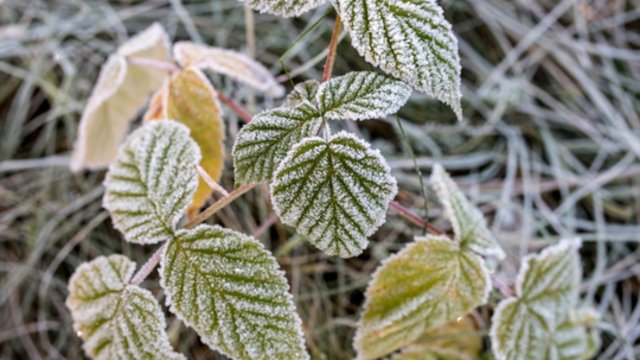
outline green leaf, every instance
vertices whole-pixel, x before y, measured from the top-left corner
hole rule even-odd
[[[357,256],[368,245],[367,237],[374,233],[384,221],[388,204],[397,192],[396,181],[390,174],[390,170],[384,159],[377,150],[372,150],[367,143],[346,132],[341,132],[327,140],[317,137],[306,138],[291,150],[276,172],[271,187],[274,208],[284,223],[294,226],[300,234],[307,236],[313,244],[328,254],[344,257]]]
[[[359,359],[372,359],[383,356],[418,339],[425,331],[444,325],[466,314],[478,306],[486,302],[491,288],[490,278],[482,259],[473,253],[460,248],[459,244],[443,236],[428,236],[424,238],[418,238],[397,254],[390,257],[376,271],[366,293],[365,307],[360,320],[354,343]]]
[[[557,359],[582,359],[593,347],[592,341],[584,326],[575,325],[583,321],[574,322],[569,315],[576,307],[578,300],[578,288],[581,275],[579,252],[580,240],[565,240],[558,244],[547,248],[538,255],[526,257],[519,273],[516,285],[516,297],[503,300],[496,309],[492,321],[491,335],[493,351],[498,359],[542,358]],[[579,319],[587,319],[583,311]]]
[[[392,360],[469,360],[478,359],[483,346],[482,341],[482,334],[477,328],[471,316],[458,318],[458,319],[443,326],[427,331],[415,342],[402,349],[401,353],[394,356]]]
[[[74,329],[84,342],[83,348],[88,357],[95,359],[185,359],[184,355],[174,352],[169,343],[165,328],[165,319],[159,304],[150,292],[137,286],[128,284],[135,269],[135,263],[120,254],[107,257],[101,256],[90,262],[82,264],[71,277],[69,284],[69,295],[65,303],[72,313]]]
[[[462,119],[460,84],[460,75],[461,71],[457,40],[439,5],[433,0],[334,0],[346,28],[350,34],[353,47],[369,62],[379,67],[385,72],[406,82],[415,88],[451,106],[459,119]]]
[[[292,108],[281,107],[265,111],[255,116],[252,121],[241,129],[237,136],[233,151],[236,183],[241,184],[265,181],[270,181],[276,168],[289,151],[297,142],[318,132],[322,123],[322,116],[311,104],[304,102]]]
[[[118,148],[125,137],[131,122],[140,108],[144,105],[149,95],[159,87],[168,74],[165,70],[128,63],[129,57],[155,61],[167,61],[169,57],[169,38],[160,24],[155,23],[148,28],[121,45],[115,53],[111,55],[101,70],[100,75],[84,110],[80,122],[78,138],[75,145],[71,161],[71,170],[76,171],[86,168],[102,168],[112,163],[117,156]]]
[[[133,132],[121,147],[116,160],[110,167],[105,180],[106,190],[103,201],[104,207],[110,212],[115,227],[122,232],[127,240],[134,243],[145,244],[156,243],[171,238],[178,222],[191,201],[198,184],[198,176],[194,166],[199,163],[201,156],[199,148],[189,136],[189,130],[186,126],[170,120],[163,120],[146,124]]]
[[[374,72],[361,71],[359,72],[351,72],[346,75],[332,79],[320,85],[316,98],[320,110],[327,119],[348,120],[363,120],[382,117],[395,113],[405,104],[411,94],[411,88],[403,82]]]
[[[448,174],[440,164],[434,164],[431,182],[441,203],[443,204],[446,217],[451,221],[453,229],[457,239],[461,242],[461,246],[469,249],[485,256],[492,256],[498,259],[503,259],[505,254],[487,226],[482,212],[470,202],[460,190]]]
[[[320,87],[320,83],[318,81],[311,79],[297,84],[291,92],[287,96],[285,100],[285,104],[289,107],[293,107],[304,101],[314,104],[315,102],[316,95]]]
[[[283,273],[274,258],[256,239],[237,232],[216,226],[201,225],[193,230],[180,230],[168,245],[161,261],[161,284],[167,295],[167,302],[172,312],[197,331],[203,341],[211,347],[234,359],[307,359],[301,327],[301,322],[298,316]]]
[[[239,0],[244,3],[249,7],[262,13],[266,13],[286,17],[298,16],[327,2],[327,0]]]

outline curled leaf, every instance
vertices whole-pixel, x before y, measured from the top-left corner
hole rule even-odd
[[[260,91],[270,96],[277,97],[284,95],[284,88],[279,84],[268,70],[261,64],[243,54],[238,52],[220,48],[201,45],[189,42],[179,42],[174,45],[173,51],[176,61],[183,67],[188,67],[193,66],[200,69],[209,70],[227,76],[251,86]]]
[[[120,254],[107,257],[99,257],[92,261],[81,265],[74,273],[69,282],[69,295],[65,303],[72,313],[74,329],[84,342],[83,349],[91,359],[155,359],[180,360],[186,358],[171,348],[165,329],[165,317],[157,301],[150,292],[135,285],[128,284],[135,269],[135,263]]]
[[[118,148],[129,128],[129,124],[139,110],[145,103],[149,95],[161,85],[168,73],[164,70],[127,63],[127,58],[131,57],[161,61],[167,61],[169,57],[169,40],[163,28],[155,22],[153,25],[123,44],[106,62],[85,108],[80,122],[78,138],[75,145],[71,161],[72,170],[77,171],[86,168],[98,168],[108,166],[116,157]]]

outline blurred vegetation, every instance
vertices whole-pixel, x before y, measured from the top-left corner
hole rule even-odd
[[[452,0],[440,1],[458,36],[463,68],[464,123],[457,123],[450,109],[417,93],[396,118],[344,124],[369,140],[385,154],[401,189],[397,199],[444,229],[439,207],[428,194],[428,215],[409,146],[426,179],[434,162],[441,162],[484,211],[509,256],[500,269],[503,280],[515,277],[521,256],[570,235],[583,237],[584,293],[602,314],[602,359],[631,359],[640,357],[640,159],[640,0]],[[68,170],[69,153],[76,136],[79,117],[103,62],[119,43],[158,20],[175,40],[189,39],[252,53],[289,87],[280,57],[295,81],[320,77],[335,14],[326,5],[296,20],[256,14],[247,18],[242,4],[235,0],[182,1],[178,0],[112,1],[56,0],[0,0],[0,357],[8,359],[83,358],[79,339],[73,333],[69,314],[64,305],[67,280],[77,265],[102,254],[122,253],[142,264],[155,248],[130,245],[113,228],[101,205],[103,171],[74,174]],[[307,343],[314,359],[347,359],[353,357],[351,342],[366,283],[378,263],[421,231],[390,211],[387,224],[378,231],[364,255],[348,260],[327,257],[278,222],[260,237],[274,251],[287,275],[305,326]],[[209,220],[251,234],[273,217],[266,188],[256,188]],[[169,328],[173,346],[193,359],[216,358],[191,331],[170,315]],[[225,78],[212,77],[217,89],[252,112],[278,105],[281,99],[264,99]],[[339,47],[334,75],[370,67],[344,39]],[[227,109],[227,145],[229,149],[241,122]],[[481,330],[487,334],[490,305],[473,314]],[[230,190],[233,186],[232,160],[227,158],[222,184]],[[156,273],[143,284],[161,297]],[[324,16],[317,27],[297,43],[298,35]],[[255,39],[246,31],[247,23],[255,24]],[[398,129],[399,121],[406,132],[406,139]]]

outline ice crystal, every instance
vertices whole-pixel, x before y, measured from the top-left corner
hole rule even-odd
[[[459,119],[462,119],[460,84],[461,69],[457,41],[449,23],[444,18],[442,10],[435,0],[334,0],[346,28],[350,34],[353,46],[366,60],[386,72],[410,84],[415,88],[451,106]]]
[[[538,255],[526,257],[519,273],[516,285],[516,296],[502,301],[497,308],[493,316],[491,332],[492,346],[497,359],[518,359],[522,358],[549,359],[586,359],[594,353],[598,346],[594,333],[586,328],[595,316],[587,316],[590,312],[579,311],[575,317],[570,314],[577,306],[581,270],[578,249],[580,245],[580,240],[564,240],[560,244],[549,247]]]
[[[235,177],[238,184],[265,181],[270,181],[276,168],[294,144],[305,138],[317,133],[322,123],[322,116],[309,102],[304,102],[292,108],[282,107],[265,111],[255,116],[252,121],[241,129],[237,136],[233,151],[233,155],[235,163]]]
[[[298,16],[329,1],[327,0],[239,0],[245,3],[249,7],[262,13],[268,13],[279,16],[288,17]]]
[[[443,236],[429,236],[417,239],[398,253],[385,260],[375,273],[366,292],[366,301],[354,342],[359,359],[372,359],[383,356],[414,341],[426,331],[446,324],[466,314],[476,307],[486,302],[491,288],[490,278],[481,258],[472,252],[461,248],[459,244]]]
[[[201,156],[199,148],[189,136],[189,130],[186,126],[170,120],[163,120],[146,124],[132,133],[120,149],[116,160],[110,167],[105,180],[106,191],[103,202],[105,208],[110,212],[115,227],[123,233],[129,242],[148,244],[166,240],[171,237],[180,218],[191,201],[198,184],[198,176],[194,166],[199,163]]]
[[[291,150],[278,168],[271,186],[273,202],[276,211],[284,223],[294,226],[298,232],[308,237],[313,244],[329,254],[344,257],[357,256],[367,245],[367,239],[384,221],[388,203],[395,195],[397,190],[396,183],[385,161],[378,151],[370,149],[369,144],[344,131],[327,140],[317,137],[306,138]]]
[[[275,259],[256,239],[237,232],[216,226],[202,225],[194,229],[177,231],[177,236],[170,241],[161,261],[161,284],[167,295],[167,302],[172,312],[197,331],[203,341],[214,349],[234,359],[308,359],[301,329],[301,322],[297,314],[286,280]]]
[[[174,360],[185,359],[184,355],[174,352],[168,341],[164,315],[157,301],[149,291],[128,283],[135,269],[135,263],[120,254],[107,257],[99,257],[92,261],[81,265],[71,277],[69,285],[69,295],[65,303],[71,312],[75,331],[84,340],[83,349],[91,359],[129,359],[133,360],[142,359]]]
[[[321,85],[316,95],[316,99],[320,110],[327,119],[346,120],[363,120],[381,117],[397,112],[406,102],[411,94],[411,88],[403,82],[374,72],[362,71],[358,72],[351,72],[346,75],[332,79]]]
[[[159,61],[167,61],[169,57],[169,41],[164,29],[156,23],[150,27],[123,44],[108,60],[101,70],[97,83],[83,112],[80,124],[78,138],[75,145],[71,163],[72,170],[76,171],[86,168],[96,168],[108,166],[115,158],[120,144],[126,135],[130,122],[145,103],[150,93],[158,88],[166,76],[166,71],[149,67],[144,67],[126,62],[128,57],[148,59]]]
[[[198,68],[190,67],[173,74],[153,98],[149,111],[145,116],[145,121],[164,119],[172,119],[186,125],[190,130],[191,137],[198,145],[202,153],[202,159],[200,165],[214,181],[219,181],[223,171],[225,154],[224,145],[224,123],[222,119],[222,108],[218,100],[218,95],[205,75]],[[187,211],[191,213],[196,212],[210,198],[212,190],[202,178]]]
[[[482,212],[470,202],[460,190],[448,174],[440,164],[434,164],[431,182],[437,194],[438,198],[444,207],[446,217],[450,220],[456,237],[461,243],[463,247],[467,247],[472,250],[484,256],[492,256],[498,259],[502,259],[506,256],[487,226]]]
[[[202,69],[208,70],[228,76],[238,81],[245,83],[270,96],[279,97],[284,94],[284,88],[279,84],[268,70],[263,65],[241,53],[234,51],[221,48],[205,46],[189,42],[179,42],[174,45],[173,51],[176,61],[183,67],[193,66]]]

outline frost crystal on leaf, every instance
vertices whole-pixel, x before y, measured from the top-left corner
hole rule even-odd
[[[224,167],[224,123],[222,119],[222,109],[218,101],[218,95],[206,77],[199,69],[192,67],[175,73],[164,85],[153,98],[147,114],[144,120],[172,119],[185,125],[190,129],[191,136],[198,145],[202,153],[202,159],[200,165],[214,181],[219,181]],[[187,211],[192,214],[202,207],[211,194],[212,190],[202,178],[192,200]]]
[[[433,0],[333,0],[350,34],[353,46],[366,60],[386,72],[410,84],[415,88],[451,106],[459,119],[462,119],[460,84],[461,69],[457,41],[449,23],[444,19],[442,8]]]
[[[418,238],[397,254],[390,257],[377,269],[367,290],[364,310],[360,320],[354,343],[359,359],[374,359],[385,355],[418,339],[425,331],[441,326],[466,314],[476,307],[486,302],[491,286],[490,278],[481,258],[468,250],[461,249],[459,244],[443,236],[428,236],[424,238]]]
[[[74,323],[74,329],[84,342],[83,349],[89,358],[106,360],[115,359],[170,359],[174,360],[185,359],[184,355],[174,352],[169,343],[165,330],[165,319],[159,304],[149,291],[134,285],[127,285],[135,269],[135,263],[120,254],[107,257],[99,257],[92,261],[81,265],[72,276],[69,283],[69,295],[65,303],[71,312]]]
[[[367,239],[384,221],[388,204],[397,192],[396,182],[383,158],[377,150],[372,150],[367,143],[346,132],[342,132],[333,136],[327,141],[318,137],[307,138],[292,148],[276,171],[271,187],[271,191],[275,210],[285,223],[295,227],[298,232],[308,237],[313,244],[328,254],[343,257],[351,257],[360,254],[368,243]]]
[[[327,119],[346,120],[363,120],[382,117],[395,113],[405,104],[411,94],[411,88],[403,82],[374,72],[362,71],[360,72],[351,72],[346,75],[332,79],[320,85],[316,98],[320,110]]]
[[[467,316],[458,319],[443,326],[427,331],[415,342],[402,349],[402,352],[391,358],[394,360],[470,360],[478,359],[483,347],[482,340],[482,334],[477,328],[471,316]]]
[[[76,171],[86,168],[97,168],[107,166],[115,159],[119,146],[126,134],[130,122],[148,98],[149,94],[158,88],[167,75],[166,71],[127,63],[127,58],[131,57],[161,61],[167,61],[169,57],[169,41],[164,29],[156,23],[150,27],[123,44],[108,60],[101,70],[100,75],[82,115],[80,123],[78,138],[74,147],[71,164],[72,170]]]
[[[116,160],[110,167],[105,180],[106,190],[103,201],[104,207],[110,212],[115,227],[122,232],[127,240],[134,243],[149,244],[169,239],[173,235],[175,228],[183,213],[191,201],[198,184],[198,176],[194,166],[199,163],[201,156],[199,148],[189,136],[189,130],[186,126],[170,120],[163,120],[146,124],[132,133],[120,149]]]
[[[179,42],[174,45],[173,51],[176,61],[183,67],[193,66],[198,68],[212,71],[221,74],[226,75],[236,80],[244,83],[270,96],[277,97],[284,95],[284,89],[263,65],[245,55],[238,52],[220,48],[201,45],[189,42]]]
[[[305,138],[317,133],[322,123],[322,116],[310,103],[304,102],[292,108],[282,107],[265,111],[255,116],[252,121],[241,129],[236,138],[233,150],[236,183],[240,184],[264,181],[270,181],[276,168],[294,144]]]
[[[203,341],[211,347],[234,359],[308,359],[301,328],[301,322],[297,314],[286,280],[275,259],[256,239],[237,232],[216,226],[201,225],[194,229],[178,231],[176,237],[170,240],[161,262],[161,284],[167,295],[167,302],[172,312],[197,331]]]
[[[302,102],[306,101],[311,104],[314,104],[316,95],[321,84],[317,81],[312,79],[303,82],[296,85],[292,91],[287,95],[285,102],[286,106],[293,107],[297,105]]]
[[[470,249],[484,256],[492,256],[498,259],[502,259],[506,256],[503,251],[490,231],[487,227],[484,217],[480,210],[472,204],[468,200],[448,174],[440,164],[434,164],[431,182],[437,194],[438,198],[444,207],[446,217],[451,221],[456,237],[460,241],[462,246]]]
[[[599,348],[593,332],[586,329],[586,325],[595,320],[593,316],[585,316],[591,312],[579,311],[575,317],[571,315],[578,302],[578,289],[581,273],[578,249],[580,245],[580,240],[564,240],[560,244],[546,248],[540,255],[526,257],[518,276],[516,287],[516,297],[503,300],[496,309],[492,320],[491,337],[493,350],[498,359],[519,359],[523,358],[542,359],[587,359]]]
[[[260,12],[286,17],[298,16],[327,2],[327,0],[239,0],[251,8]]]

